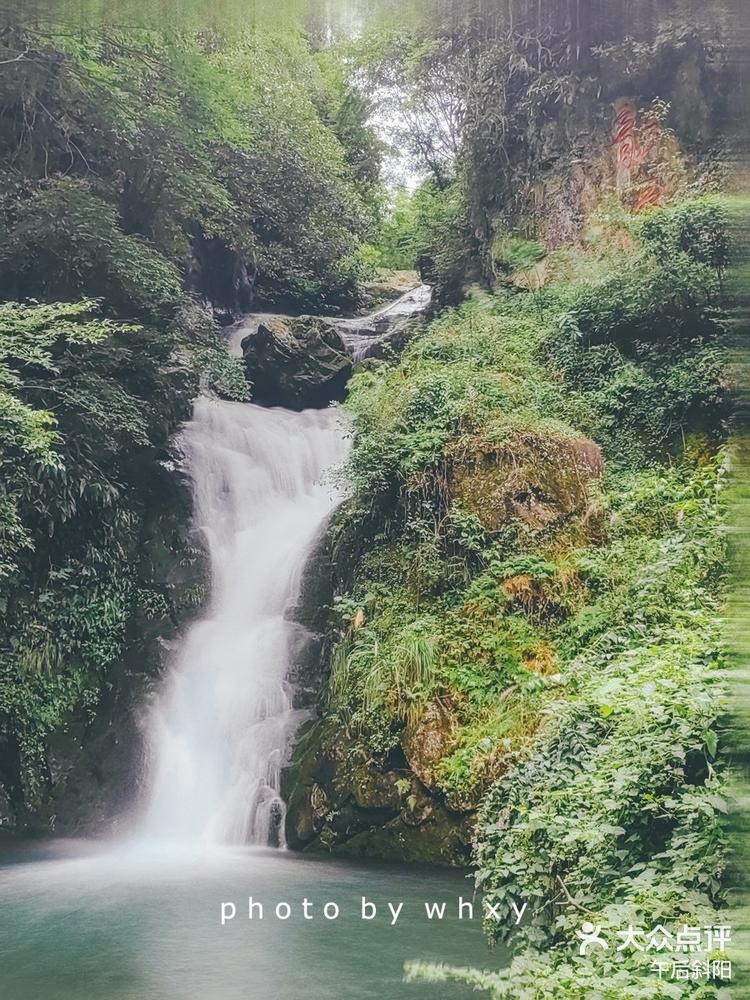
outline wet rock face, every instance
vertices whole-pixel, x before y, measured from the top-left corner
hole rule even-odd
[[[242,341],[242,350],[249,377],[253,382],[253,401],[270,406],[280,406],[297,410],[325,406],[332,401],[344,399],[347,383],[352,373],[352,359],[341,336],[333,322],[319,317],[302,316],[298,317],[272,317],[261,322],[256,330]]]
[[[437,701],[428,706],[426,710],[416,724],[407,728],[402,738],[403,750],[411,770],[428,789],[436,788],[437,771],[442,760],[452,748],[457,725],[456,718]]]
[[[187,276],[187,287],[210,303],[217,318],[222,325],[226,325],[251,307],[254,296],[255,272],[253,263],[244,259],[240,254],[218,238],[210,238],[200,235],[193,240],[192,259]]]
[[[432,789],[425,785],[405,759],[388,761],[377,767],[370,762],[354,759],[343,747],[326,739],[325,722],[316,722],[303,733],[283,777],[282,792],[287,802],[286,837],[290,849],[352,856],[464,866],[468,862],[474,814],[469,810],[455,811]],[[417,748],[418,738],[415,733],[412,745],[413,757],[424,764],[423,772],[428,779],[434,746],[422,752]],[[432,730],[436,720],[432,716],[421,731]]]
[[[324,684],[327,664],[331,654],[331,641],[328,632],[330,610],[333,603],[336,586],[336,580],[331,537],[326,527],[315,544],[303,572],[296,604],[286,610],[285,616],[294,627],[290,658],[289,679],[294,689],[294,703],[296,708],[310,709],[314,707]]]
[[[0,786],[0,834],[6,832],[10,833],[15,830],[16,820],[16,815],[12,803]]]

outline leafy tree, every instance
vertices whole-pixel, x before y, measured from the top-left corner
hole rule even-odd
[[[159,254],[185,274],[195,253],[223,251],[239,259],[251,283],[269,299],[331,300],[356,294],[356,276],[347,271],[347,263],[369,221],[366,199],[375,198],[372,174],[365,176],[365,159],[375,148],[364,123],[366,107],[323,57],[317,60],[295,27],[282,25],[274,32],[225,39],[99,26],[75,34],[32,20],[7,28],[2,38],[0,153],[25,182],[11,185],[5,206],[8,232],[17,233],[28,253],[25,268],[72,279],[70,289],[51,293],[74,295],[87,279],[84,267],[104,252],[127,279],[128,257],[141,253],[163,295],[174,278],[149,250]],[[34,252],[44,241],[44,213],[61,221],[70,212],[81,220],[66,219],[59,238],[71,237],[81,260],[54,266],[55,245],[50,243],[35,269]],[[217,290],[200,282],[201,269],[193,272],[200,292],[210,296]],[[88,291],[109,296],[110,289]],[[25,285],[15,294],[29,294]]]

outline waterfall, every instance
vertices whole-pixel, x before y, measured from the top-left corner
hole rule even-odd
[[[288,678],[295,626],[285,615],[298,599],[303,568],[323,525],[341,498],[327,474],[345,459],[348,445],[341,415],[336,409],[296,412],[200,398],[184,431],[184,449],[193,484],[196,520],[205,537],[211,563],[212,597],[204,616],[188,630],[148,722],[154,767],[144,831],[151,837],[227,843],[283,844],[284,804],[280,796],[280,776],[288,743],[299,722]]]

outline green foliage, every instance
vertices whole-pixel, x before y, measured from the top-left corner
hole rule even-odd
[[[61,458],[55,447],[59,443],[55,413],[32,402],[34,395],[28,393],[29,372],[37,371],[42,379],[59,374],[58,360],[63,352],[95,345],[119,332],[133,331],[137,329],[94,317],[97,307],[93,300],[84,300],[78,303],[26,306],[15,303],[0,303],[0,469],[2,473],[2,499],[0,519],[0,575],[7,575],[16,568],[15,560],[21,550],[31,544],[28,531],[23,523],[20,509],[24,496],[35,488],[31,478],[36,470],[52,476],[61,469]]]
[[[132,315],[155,321],[170,317],[182,292],[178,269],[150,247],[144,239],[121,232],[115,209],[78,182],[61,180],[39,188],[30,198],[13,207],[11,220],[0,232],[0,280],[11,296],[22,299],[34,296],[50,300],[86,294],[102,298],[110,309],[120,315]]]
[[[358,187],[365,198],[376,202],[379,198],[380,168],[384,147],[368,124],[373,111],[372,102],[363,88],[352,83],[347,73],[348,64],[345,53],[328,48],[316,53],[316,63],[321,75],[321,93],[317,100],[322,121],[329,127],[341,144],[347,162],[353,171]]]
[[[381,224],[378,239],[378,244],[381,250],[383,266],[394,269],[412,269],[417,267],[417,230],[418,226],[416,200],[415,195],[404,188],[398,188]]]
[[[230,355],[218,324],[210,309],[201,307],[192,300],[184,300],[175,317],[175,329],[178,348],[183,353],[191,367],[200,372],[205,384],[205,388],[222,398],[237,401],[247,401],[250,394],[250,386],[242,359]]]
[[[728,413],[727,387],[723,376],[724,364],[721,348],[715,344],[692,343],[670,363],[668,352],[657,349],[643,353],[643,360],[639,362],[628,356],[616,345],[597,345],[587,348],[575,342],[550,339],[549,347],[566,378],[582,393],[592,413],[585,426],[596,438],[606,444],[614,461],[633,467],[650,461],[668,451],[680,448],[684,439],[691,431],[704,429],[709,434],[715,433]]]
[[[517,429],[538,421],[540,410],[552,416],[564,409],[559,389],[535,357],[545,337],[545,329],[529,318],[494,314],[480,305],[468,304],[455,313],[448,313],[432,324],[427,332],[408,347],[397,365],[354,376],[348,403],[360,431],[353,446],[352,475],[361,489],[387,494],[396,479],[423,472],[438,463],[447,444],[459,436],[483,431],[493,440],[501,440]]]
[[[631,252],[593,246],[591,252],[550,256],[553,282],[530,296],[510,296],[505,302],[528,313],[527,299],[543,322],[555,323],[559,330],[547,339],[548,364],[557,368],[574,394],[566,397],[567,418],[604,445],[611,460],[634,468],[668,452],[680,451],[688,434],[699,429],[710,436],[720,433],[728,414],[728,393],[722,337],[725,329],[720,308],[720,284],[718,271],[685,250],[669,250],[672,230],[665,224],[648,229],[650,219],[678,219],[685,232],[702,233],[695,243],[707,243],[705,217],[718,226],[721,215],[711,201],[686,199],[650,213],[645,221],[621,213],[613,223],[618,231],[628,227],[638,242]],[[717,229],[710,239],[722,245],[727,237]]]
[[[6,186],[6,227],[24,254],[12,295],[48,294],[45,287],[29,290],[36,275],[51,285],[49,295],[71,297],[82,292],[104,295],[128,315],[131,298],[152,308],[174,297],[177,271],[188,269],[192,253],[206,246],[235,255],[249,272],[256,272],[256,288],[270,300],[300,299],[307,306],[356,294],[356,276],[346,264],[366,226],[377,193],[363,161],[377,149],[365,123],[367,112],[331,59],[315,58],[303,36],[286,23],[261,35],[208,38],[143,29],[83,28],[76,36],[51,22],[42,26],[30,22],[5,34],[1,51],[10,68],[3,74],[0,157],[24,178]],[[234,309],[229,276],[207,279],[205,269],[196,276],[201,292]],[[139,256],[143,266],[143,290],[133,280]],[[23,111],[28,100],[36,110],[31,118]]]
[[[726,403],[723,325],[716,269],[686,249],[671,255],[661,251],[673,232],[639,236],[635,223],[633,249],[577,251],[576,266],[535,293],[512,288],[473,300],[431,322],[395,362],[356,375],[348,402],[356,425],[349,475],[355,498],[341,516],[367,525],[367,556],[356,560],[342,623],[340,657],[330,692],[332,714],[351,728],[342,741],[356,757],[380,765],[400,742],[406,748],[421,719],[438,704],[446,721],[445,744],[429,778],[431,792],[453,808],[481,807],[476,847],[478,885],[503,912],[512,900],[529,900],[533,918],[520,929],[492,924],[489,932],[512,937],[515,958],[503,973],[414,967],[414,976],[471,983],[499,997],[655,996],[653,974],[630,956],[614,953],[577,956],[573,945],[584,912],[604,927],[720,923],[724,849],[718,725],[722,660],[719,626],[724,550],[722,426]],[[603,479],[578,496],[556,470],[578,453],[595,463],[597,452],[583,434],[602,444],[607,465]],[[430,680],[398,688],[414,634],[429,636]],[[683,232],[704,232],[704,202],[670,207]],[[367,691],[381,692],[377,707]]]
[[[467,222],[464,189],[459,179],[442,185],[428,179],[412,193],[399,189],[380,227],[379,242],[382,252],[384,266],[399,269],[418,269],[424,280],[433,286],[435,300],[439,305],[453,304],[461,300],[464,284],[470,278],[473,268],[472,255],[473,245]]]
[[[598,952],[575,956],[575,933],[584,918],[594,921],[609,936],[629,925],[646,927],[719,924],[726,847],[720,819],[726,810],[718,767],[717,715],[720,710],[722,656],[716,583],[725,561],[722,496],[725,467],[721,459],[660,474],[638,474],[613,499],[621,515],[615,540],[597,556],[607,567],[609,583],[591,610],[603,609],[597,624],[581,642],[575,618],[565,625],[558,641],[560,674],[543,695],[543,723],[530,746],[507,740],[506,772],[483,802],[476,849],[478,886],[501,912],[517,899],[529,900],[531,916],[519,930],[506,923],[489,923],[488,934],[513,940],[516,953],[510,968],[499,973],[414,966],[411,975],[437,982],[447,978],[480,985],[494,997],[575,997],[583,989],[610,998],[655,996],[655,982],[645,956]],[[483,729],[469,727],[443,769],[448,788],[461,790],[472,782],[472,762],[483,739],[496,745],[519,731],[518,724],[502,715]],[[695,984],[689,996],[714,995]]]
[[[716,333],[716,312],[719,288],[715,275],[708,266],[695,262],[686,253],[668,259],[655,268],[652,256],[645,255],[626,260],[619,270],[609,275],[599,285],[583,289],[571,309],[561,320],[563,330],[576,334],[590,344],[608,340],[636,350],[640,343],[655,340],[668,341],[678,337],[687,341],[697,336],[706,337]]]
[[[494,240],[491,253],[495,268],[501,271],[513,272],[529,270],[546,256],[546,248],[537,240],[531,240],[514,234],[498,234]]]
[[[640,236],[661,262],[683,253],[695,261],[711,267],[720,272],[728,265],[730,258],[727,211],[723,203],[715,198],[705,197],[685,200],[653,210],[646,215],[639,228]]]
[[[465,79],[462,72],[464,64],[453,38],[442,33],[440,38],[419,24],[410,25],[402,20],[395,24],[384,17],[375,29],[367,31],[353,48],[353,57],[373,92],[377,95],[381,118],[388,122],[391,141],[401,155],[422,173],[427,172],[439,189],[444,189],[455,176],[455,160],[461,145],[464,110],[463,86]]]
[[[725,808],[714,766],[716,754],[717,677],[721,663],[717,618],[717,600],[710,581],[724,561],[719,493],[723,465],[712,464],[673,478],[668,488],[654,476],[634,485],[638,495],[651,488],[671,506],[671,529],[648,540],[635,532],[624,546],[616,542],[609,557],[621,578],[615,590],[623,604],[619,616],[610,606],[598,637],[561,666],[570,693],[547,707],[550,720],[530,753],[521,755],[483,804],[484,823],[477,844],[478,882],[493,902],[519,897],[546,900],[520,934],[526,947],[552,941],[548,961],[550,978],[561,963],[569,963],[572,934],[580,923],[580,907],[605,928],[663,924],[713,922],[712,908],[720,899],[724,846],[718,818]],[[620,982],[623,996],[639,996],[640,970],[617,957],[593,956],[577,970],[602,988],[613,979]],[[532,973],[531,953],[526,952],[513,980],[518,989]]]
[[[3,485],[0,495],[0,566],[4,578],[0,598],[4,618],[0,638],[0,729],[6,742],[17,748],[20,772],[16,778],[14,803],[21,823],[45,811],[46,737],[71,714],[93,712],[113,670],[125,654],[127,630],[138,610],[145,590],[138,582],[141,538],[155,476],[151,463],[156,449],[164,447],[177,422],[188,415],[190,399],[197,390],[197,375],[173,355],[180,342],[177,331],[158,332],[100,317],[96,301],[85,299],[75,303],[23,304],[7,302],[0,305],[0,465]],[[151,608],[164,596],[158,593],[147,600]]]

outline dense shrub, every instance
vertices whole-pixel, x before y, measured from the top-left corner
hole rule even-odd
[[[355,758],[382,767],[401,742],[405,746],[430,705],[440,704],[449,737],[431,776],[433,794],[450,807],[467,809],[482,802],[476,844],[477,884],[503,912],[511,899],[528,901],[533,915],[520,931],[490,923],[488,933],[510,938],[516,952],[510,969],[497,973],[414,966],[412,975],[469,982],[497,997],[673,996],[639,958],[610,952],[578,958],[572,943],[585,912],[609,933],[626,926],[718,923],[725,847],[719,819],[724,808],[717,766],[721,652],[718,622],[724,561],[723,458],[720,450],[727,399],[716,258],[661,252],[672,236],[650,233],[627,250],[592,249],[565,274],[537,291],[508,288],[440,316],[410,343],[398,361],[356,375],[349,400],[356,431],[349,476],[355,495],[341,519],[364,517],[371,535],[367,555],[354,566],[352,591],[340,601],[339,645],[329,692],[329,710],[345,731],[327,737],[348,747]],[[713,226],[714,212],[693,201],[662,210],[692,234]],[[693,994],[710,996],[712,987],[698,984]]]
[[[727,266],[730,260],[730,245],[728,233],[728,215],[722,202],[715,198],[704,197],[699,199],[687,199],[650,211],[644,218],[638,229],[640,236],[660,261],[668,260],[683,252],[693,260],[711,267],[720,272]]]
[[[177,268],[142,238],[122,232],[116,211],[110,204],[93,194],[82,183],[61,180],[41,187],[27,200],[20,201],[13,209],[0,234],[3,249],[0,253],[0,280],[8,296],[19,300],[36,297],[52,301],[84,294],[104,299],[108,309],[116,314],[163,321],[171,318],[181,294],[181,278]]]

